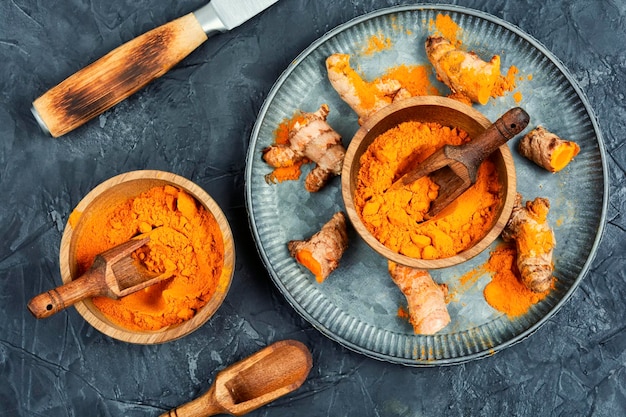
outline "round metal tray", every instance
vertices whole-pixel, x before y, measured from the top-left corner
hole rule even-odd
[[[603,230],[608,198],[607,170],[601,134],[587,99],[562,63],[540,43],[511,24],[482,12],[455,6],[421,6],[395,7],[381,10],[359,17],[336,28],[313,43],[296,58],[276,82],[262,108],[253,130],[246,165],[246,201],[250,223],[259,253],[273,281],[294,309],[326,336],[353,350],[378,359],[414,366],[429,366],[460,363],[490,355],[527,337],[559,309],[579,284],[591,263]],[[490,307],[481,293],[491,277],[486,273],[470,286],[461,284],[461,275],[485,263],[493,246],[471,260],[458,266],[430,271],[437,282],[445,282],[456,297],[447,305],[453,322],[434,336],[415,335],[408,321],[397,316],[398,307],[405,304],[404,297],[388,276],[386,260],[374,252],[351,230],[349,246],[338,269],[321,285],[289,255],[286,244],[289,240],[306,238],[318,230],[336,211],[343,210],[339,177],[319,193],[310,194],[303,187],[302,180],[267,185],[263,176],[272,170],[261,158],[261,149],[273,143],[276,126],[299,110],[313,112],[324,102],[331,108],[328,123],[342,135],[345,146],[358,128],[356,115],[339,97],[326,78],[325,59],[333,53],[351,53],[351,64],[371,79],[400,64],[427,64],[423,43],[431,31],[430,22],[438,13],[447,14],[462,28],[461,38],[465,47],[488,59],[495,54],[501,54],[503,73],[513,64],[520,69],[517,89],[524,97],[519,104],[531,115],[531,127],[540,124],[562,137],[576,141],[581,147],[580,155],[564,170],[553,175],[518,155],[515,140],[509,143],[515,158],[519,190],[526,199],[547,195],[551,202],[550,221],[555,230],[557,245],[554,252],[556,286],[552,292],[522,317],[511,319]],[[511,93],[476,108],[492,121],[517,104]],[[363,53],[369,39],[374,35],[392,39],[391,47],[373,54]],[[448,90],[439,84],[442,93]]]

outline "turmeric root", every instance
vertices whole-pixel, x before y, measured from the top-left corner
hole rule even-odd
[[[307,240],[293,240],[288,243],[288,248],[290,255],[296,259],[296,261],[312,272],[318,283],[322,283],[339,265],[339,262],[348,245],[348,240],[345,214],[337,211],[327,223],[323,225],[320,231],[316,233]]]
[[[362,79],[360,75],[350,66],[350,56],[346,54],[333,54],[327,58],[326,63],[329,81],[339,95],[355,112],[359,118],[359,124],[362,124],[371,115],[396,100],[412,96],[401,84],[398,80],[390,79],[376,79],[372,83]]]
[[[553,173],[561,170],[570,163],[579,152],[581,147],[575,142],[561,139],[560,137],[541,126],[538,126],[528,133],[520,140],[518,149],[521,155],[529,159],[538,165]]]
[[[502,238],[506,241],[514,241],[517,253],[516,263],[521,276],[521,280],[526,287],[535,292],[544,292],[550,288],[552,281],[553,265],[552,261],[553,249],[556,242],[554,234],[547,221],[550,204],[548,199],[539,197],[522,205],[522,195],[517,193],[512,213],[502,233]]]
[[[415,333],[420,334],[434,334],[444,328],[450,321],[450,317],[447,309],[445,300],[448,290],[445,284],[439,285],[435,283],[427,270],[418,269],[396,264],[393,262],[389,262],[388,267],[391,278],[405,296],[408,302],[409,318]]]
[[[317,164],[310,172],[305,180],[305,188],[310,192],[319,191],[332,177],[340,174],[345,154],[345,149],[341,142],[341,137],[326,121],[329,111],[328,104],[323,104],[315,113],[303,113],[300,118],[294,123],[289,132],[289,140],[287,144],[278,144],[267,147],[263,151],[263,158],[268,164],[277,169],[295,166],[307,159]],[[271,181],[271,177],[266,177],[266,181]]]
[[[438,79],[449,87],[453,96],[465,97],[472,102],[479,103],[483,105],[487,103],[502,77],[500,71],[500,58],[497,54],[488,62],[484,61],[473,52],[468,52],[458,49],[447,39],[438,35],[432,35],[427,38],[425,45],[427,56],[434,68]]]

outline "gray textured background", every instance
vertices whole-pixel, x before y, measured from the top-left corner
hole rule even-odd
[[[274,341],[289,338],[299,339],[311,348],[315,367],[301,389],[251,414],[258,416],[510,416],[617,416],[626,415],[626,334],[624,328],[626,288],[625,121],[626,5],[619,0],[607,1],[470,1],[448,2],[481,10],[511,22],[543,43],[566,65],[591,102],[603,131],[608,159],[611,191],[606,229],[597,255],[584,281],[563,308],[531,337],[487,359],[450,367],[417,369],[377,361],[349,351],[320,334],[295,312],[274,287],[258,257],[247,222],[244,200],[244,159],[251,130],[262,102],[275,80],[297,54],[330,29],[358,15],[384,7],[414,2],[282,0],[268,11],[229,33],[210,39],[171,72],[93,121],[58,140],[43,135],[29,112],[32,100],[67,76],[139,34],[198,8],[203,2],[195,0],[168,2],[154,0],[66,1],[3,0],[0,4],[0,265],[0,416],[153,416],[206,392],[216,371]],[[24,307],[31,297],[61,283],[58,264],[59,241],[70,211],[95,185],[119,173],[143,168],[168,170],[195,181],[215,198],[231,222],[237,245],[237,265],[231,291],[217,314],[198,331],[175,342],[154,346],[139,346],[116,341],[94,330],[72,309],[37,322]]]

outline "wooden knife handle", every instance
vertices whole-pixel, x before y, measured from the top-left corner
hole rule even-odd
[[[86,273],[86,274],[61,286],[38,295],[32,298],[27,305],[29,311],[37,318],[46,318],[80,301],[90,297],[101,295],[105,295],[107,292],[102,279],[98,275]]]
[[[74,74],[33,101],[33,112],[39,123],[55,138],[72,130],[105,111],[137,91],[153,80],[161,76],[207,40],[207,35],[192,12],[184,16],[154,29],[120,46],[98,60]]]

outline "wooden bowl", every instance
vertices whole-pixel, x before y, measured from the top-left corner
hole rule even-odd
[[[374,140],[379,135],[405,121],[435,122],[445,126],[461,128],[467,132],[471,137],[475,137],[491,125],[490,121],[474,108],[452,99],[435,96],[419,96],[393,103],[371,116],[358,130],[350,143],[345,156],[342,172],[342,194],[347,214],[356,230],[369,246],[386,258],[397,263],[415,268],[432,269],[447,267],[461,263],[479,254],[491,244],[500,234],[511,214],[516,192],[516,180],[514,163],[510,150],[506,144],[500,147],[491,157],[496,166],[503,190],[502,201],[492,227],[481,240],[477,241],[474,245],[452,257],[431,260],[412,258],[389,249],[377,240],[366,228],[355,208],[354,197],[360,165],[360,157]]]
[[[213,199],[201,188],[187,179],[171,173],[153,170],[130,172],[116,176],[100,184],[85,196],[76,207],[72,214],[79,213],[78,220],[73,220],[71,216],[63,233],[60,250],[60,266],[63,283],[67,283],[79,275],[76,259],[76,255],[78,238],[94,213],[120,204],[156,186],[171,185],[183,190],[200,202],[215,218],[221,231],[224,247],[224,263],[215,292],[210,300],[190,320],[155,331],[135,331],[120,326],[105,317],[90,299],[76,303],[75,307],[87,322],[103,333],[118,340],[140,344],[157,344],[173,340],[189,334],[204,324],[216,311],[223,301],[229,289],[234,270],[235,254],[233,239],[230,227],[222,211]]]

